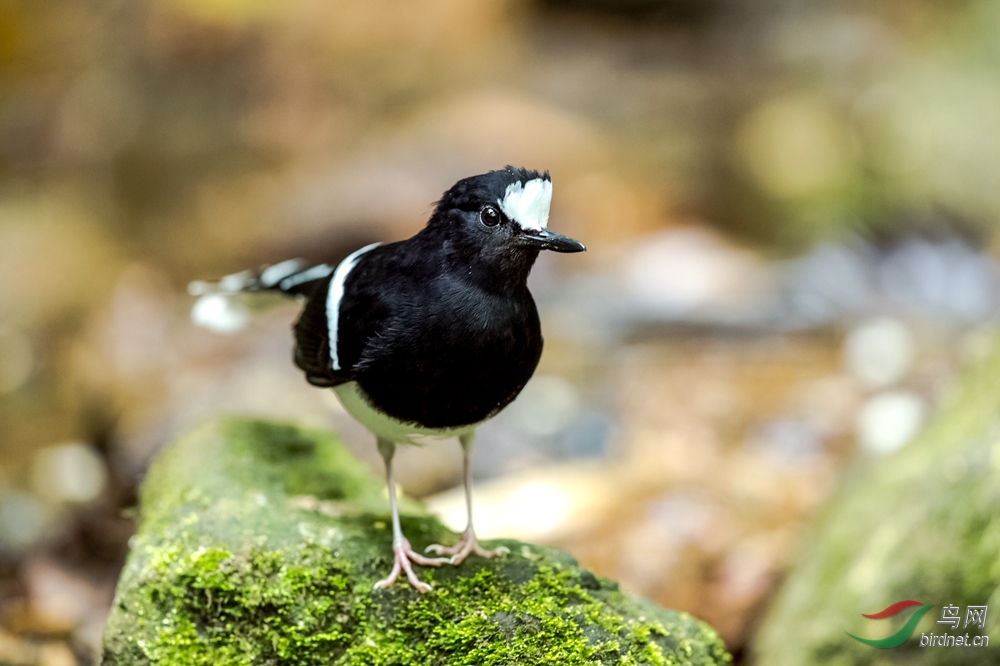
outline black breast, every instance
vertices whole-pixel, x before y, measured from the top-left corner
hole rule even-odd
[[[430,428],[446,428],[472,424],[488,418],[510,403],[525,385],[537,366],[543,346],[537,309],[526,288],[502,295],[486,293],[469,285],[441,279],[434,288],[412,292],[395,304],[380,331],[368,339],[353,372],[354,377],[376,407],[397,419]]]

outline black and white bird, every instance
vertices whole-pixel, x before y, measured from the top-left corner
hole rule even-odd
[[[422,592],[431,588],[414,574],[411,563],[428,566],[462,562],[471,552],[489,558],[507,551],[502,547],[488,551],[478,543],[473,525],[469,459],[476,428],[511,403],[529,380],[539,361],[543,344],[538,313],[526,283],[540,250],[581,252],[585,245],[547,229],[552,191],[549,174],[509,167],[460,180],[442,195],[425,227],[410,239],[381,246],[377,243],[358,249],[334,267],[291,260],[268,267],[258,274],[247,272],[224,278],[214,290],[199,282],[193,291],[205,294],[193,312],[195,320],[207,320],[225,308],[218,298],[240,291],[273,291],[306,297],[305,308],[294,327],[296,342],[294,359],[310,384],[334,390],[347,412],[373,433],[385,465],[392,518],[394,564],[389,576],[375,584],[377,589],[392,584],[403,571],[412,585]],[[450,558],[428,557],[414,551],[400,529],[392,467],[395,446],[420,440],[457,437],[462,447],[468,524],[457,546],[431,545],[426,551]]]

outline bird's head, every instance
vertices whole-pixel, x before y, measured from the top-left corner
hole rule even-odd
[[[468,259],[471,268],[500,270],[512,278],[522,274],[525,279],[540,250],[547,250],[566,253],[585,251],[585,246],[580,242],[547,229],[552,192],[550,174],[509,166],[504,169],[466,178],[459,181],[444,194],[428,224],[427,230],[448,244],[449,256]]]

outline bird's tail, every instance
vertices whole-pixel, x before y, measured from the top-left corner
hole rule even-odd
[[[301,259],[293,259],[263,267],[257,271],[249,270],[225,276],[216,282],[196,281],[189,284],[188,290],[191,295],[199,297],[192,309],[192,321],[197,325],[221,333],[232,333],[243,329],[250,321],[252,294],[269,293],[295,297],[309,295],[319,282],[331,274],[334,268],[326,264],[312,265]]]

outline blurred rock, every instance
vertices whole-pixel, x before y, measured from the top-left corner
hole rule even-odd
[[[625,292],[644,315],[663,319],[696,320],[704,318],[739,319],[769,310],[768,296],[771,291],[768,271],[752,253],[736,248],[704,228],[692,227],[645,237],[627,249],[628,261],[623,262]]]
[[[768,263],[751,251],[724,240],[701,227],[687,227],[652,234],[616,247],[614,259],[583,275],[573,275],[537,290],[539,299],[562,336],[601,345],[614,345],[623,338],[630,340],[661,336],[689,327],[706,326],[733,332],[799,330],[848,325],[858,327],[858,336],[850,336],[847,361],[852,372],[874,387],[887,385],[911,369],[914,341],[912,331],[899,331],[899,326],[938,329],[949,335],[991,321],[1000,311],[1000,264],[988,254],[954,238],[937,244],[911,237],[882,250],[858,241],[841,245],[825,244],[792,261]],[[888,317],[896,324],[878,326]]]
[[[26,662],[32,664],[76,664],[78,657],[84,666],[99,663],[101,633],[113,594],[115,568],[97,565],[93,562],[84,562],[85,571],[47,555],[39,555],[37,549],[21,566],[17,589],[19,594],[6,596],[0,609],[0,623],[16,636],[28,637],[22,645],[31,656]],[[3,633],[0,629],[0,663],[9,664],[3,651]],[[73,661],[65,661],[68,655]]]
[[[832,439],[843,435],[851,430],[855,421],[855,415],[862,399],[862,391],[855,381],[848,377],[837,375],[831,375],[809,381],[793,394],[789,408],[791,413],[805,420],[818,430],[825,439]]]
[[[26,493],[9,491],[0,493],[0,552],[8,551],[19,552],[34,544],[43,534],[50,517],[47,511],[36,499]]]
[[[109,601],[109,589],[100,587],[51,560],[43,558],[35,558],[26,562],[24,574],[33,625],[30,629],[36,632],[51,634],[68,634],[93,616],[101,616]]]
[[[37,666],[39,659],[38,654],[39,650],[37,646],[12,634],[0,628],[0,662],[12,666]]]
[[[821,243],[805,255],[789,262],[784,269],[786,276],[788,305],[794,316],[807,326],[821,324],[834,320],[846,314],[865,311],[869,306],[875,287],[874,271],[878,261],[878,256],[874,249],[861,243],[845,244]]]
[[[73,652],[66,644],[60,643],[46,643],[41,646],[38,658],[38,666],[76,666],[78,662]]]
[[[79,663],[70,648],[62,642],[39,642],[22,639],[0,629],[0,662],[6,666],[75,666]]]
[[[892,304],[907,307],[922,314],[945,315],[961,323],[978,322],[996,314],[999,306],[1000,265],[994,258],[975,250],[956,238],[935,243],[912,237],[890,252],[880,267],[878,276],[882,290]]]
[[[852,374],[870,388],[878,389],[896,384],[902,380],[911,369],[915,350],[912,334],[904,324],[897,320],[885,317],[865,321],[848,332],[844,346],[845,364]]]
[[[36,494],[53,502],[62,502],[85,503],[96,499],[104,489],[107,481],[107,474],[103,458],[89,445],[76,442],[41,448],[36,452],[32,467],[32,482]]]
[[[501,534],[520,539],[539,539],[551,543],[592,526],[608,510],[618,486],[614,474],[605,464],[576,462],[524,472],[488,482],[476,484],[474,495],[476,533],[485,538],[498,538]],[[425,499],[430,511],[439,516],[445,525],[456,531],[464,530],[466,518],[463,488],[457,487],[449,491]]]
[[[1000,347],[995,346],[989,358],[969,371],[931,425],[906,447],[855,470],[802,541],[801,551],[755,642],[755,660],[774,666],[809,664],[870,664],[879,659],[902,664],[983,664],[997,661],[990,648],[923,650],[916,635],[878,658],[871,647],[845,636],[845,631],[868,638],[882,638],[892,632],[861,617],[903,599],[916,599],[939,607],[952,604],[962,608],[995,604],[1000,583],[996,554],[1000,531],[996,516],[1000,506],[1000,475],[997,414],[1000,409]],[[1000,628],[1000,619],[987,613],[985,628],[967,627],[967,633],[994,636]],[[937,624],[931,612],[916,625],[916,632],[951,632]]]
[[[747,442],[748,446],[754,448],[771,457],[776,465],[792,468],[810,464],[810,458],[824,452],[822,432],[813,424],[807,421],[795,419],[781,419],[764,424]]]
[[[954,329],[991,320],[1000,310],[1000,263],[989,254],[952,235],[934,242],[913,234],[881,250],[856,240],[848,245],[821,245],[802,257],[788,263],[785,268],[786,320],[799,326],[832,322],[841,318],[890,314]]]
[[[868,399],[862,407],[858,415],[857,426],[857,438],[861,447],[870,453],[881,454],[891,453],[908,443],[919,431],[923,423],[926,410],[925,400],[911,391],[882,391]]]

